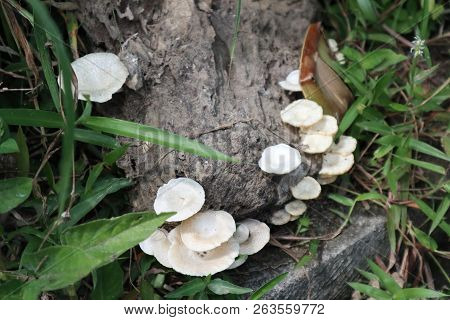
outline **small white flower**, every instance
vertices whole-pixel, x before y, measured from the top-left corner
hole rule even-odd
[[[412,44],[415,46],[410,49],[414,56],[415,57],[422,56],[425,48],[425,40],[421,39],[420,36],[415,36],[413,42],[412,40]]]

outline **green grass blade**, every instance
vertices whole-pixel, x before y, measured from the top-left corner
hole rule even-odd
[[[47,39],[45,31],[39,27],[34,27],[34,34],[37,48],[44,76],[55,108],[59,111],[60,109],[59,92],[59,88],[57,84],[56,78],[53,70],[52,63],[49,52],[45,44],[46,44]]]
[[[355,290],[359,291],[364,294],[370,297],[374,298],[378,300],[391,300],[392,298],[389,294],[382,290],[371,286],[360,283],[359,283],[352,282],[348,284]]]
[[[400,298],[401,299],[409,299],[414,300],[421,299],[442,298],[447,297],[449,296],[445,294],[440,292],[428,289],[422,288],[406,288],[401,290],[399,297],[396,296],[398,295],[394,295],[394,299]]]
[[[448,210],[450,206],[450,196],[447,194],[441,202],[439,207],[437,210],[436,214],[435,219],[434,219],[429,231],[429,234],[431,234],[441,222],[448,211]]]
[[[64,42],[58,27],[49,14],[46,7],[41,1],[35,0],[27,0],[34,10],[35,28],[42,28],[47,34],[52,43],[53,47],[63,79],[63,86],[64,90],[63,97],[63,107],[65,119],[64,131],[64,135],[62,139],[62,154],[60,162],[60,175],[58,199],[59,207],[59,214],[64,211],[66,201],[69,195],[71,182],[74,152],[74,138],[75,116],[74,103],[71,83],[72,75],[72,71],[68,54],[65,47]]]
[[[82,122],[83,125],[94,130],[141,140],[146,141],[182,151],[198,155],[204,157],[219,160],[232,161],[232,158],[224,154],[195,141],[189,139],[163,130],[148,126],[123,120],[103,117],[87,117]]]
[[[402,157],[394,155],[396,157],[403,161],[421,168],[425,169],[444,175],[446,171],[444,167],[438,165],[423,161],[410,158],[406,157]]]
[[[411,199],[417,204],[420,209],[430,220],[435,221],[437,217],[437,213],[422,200],[417,198],[412,195],[410,195]],[[447,236],[450,236],[450,225],[449,225],[443,220],[437,224],[445,233],[446,231]]]
[[[62,117],[58,113],[40,110],[29,109],[19,108],[0,108],[0,116],[8,125],[30,126],[50,128],[64,128],[64,123]]]
[[[74,137],[76,141],[82,142],[99,146],[111,149],[119,148],[121,146],[119,142],[113,137],[106,135],[102,134],[98,132],[86,129],[75,128],[74,133]]]
[[[284,280],[288,274],[288,272],[286,272],[279,275],[268,282],[258,289],[251,295],[249,299],[252,300],[258,300],[271,290],[278,284]]]

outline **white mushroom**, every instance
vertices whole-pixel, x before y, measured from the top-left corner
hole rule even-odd
[[[323,115],[322,119],[316,123],[311,126],[306,128],[301,128],[303,129],[302,131],[309,135],[322,135],[333,136],[337,133],[338,129],[337,119],[335,117],[328,115]]]
[[[247,226],[243,224],[238,224],[236,228],[236,230],[233,236],[234,239],[240,244],[246,241],[249,237],[249,230]]]
[[[290,215],[290,222],[297,220],[299,217],[299,216]]]
[[[264,150],[258,163],[259,166],[264,172],[276,174],[285,174],[290,172],[296,169],[301,163],[301,156],[299,151],[285,144],[280,144],[268,147]]]
[[[198,213],[181,223],[179,227],[180,236],[185,246],[194,251],[207,251],[217,247],[231,238],[236,230],[235,222],[232,216],[228,213],[224,211],[211,211],[209,210]]]
[[[299,71],[298,69],[289,73],[289,74],[285,80],[279,82],[279,85],[285,90],[291,91],[293,92],[297,92],[301,91],[301,89],[299,77]]]
[[[339,154],[345,156],[351,154],[356,150],[357,144],[357,140],[354,138],[350,136],[341,136],[337,144],[333,144],[327,152],[328,153],[334,153]]]
[[[248,257],[247,255],[241,255],[232,263],[233,264],[226,269],[229,270],[234,269],[240,266],[245,263]]]
[[[308,200],[317,198],[320,194],[321,190],[321,187],[319,183],[313,178],[309,176],[308,176],[304,178],[299,182],[299,183],[292,187],[291,186],[291,191],[294,197],[295,198],[301,200]]]
[[[315,102],[311,100],[304,99],[300,99],[291,103],[284,109],[280,113],[282,121],[296,127],[307,127],[311,126],[321,120],[323,115],[323,111],[322,107]]]
[[[157,215],[164,212],[176,212],[176,214],[168,219],[167,220],[168,222],[181,221],[190,217],[199,211],[202,207],[205,201],[205,193],[202,186],[194,180],[187,178],[179,178],[175,179],[171,179],[167,184],[165,184],[158,189],[156,199],[154,203],[154,209]]]
[[[323,153],[324,152],[332,145],[333,141],[333,137],[329,135],[313,134],[306,134],[302,136],[301,142],[302,146],[302,150],[306,153],[311,154]]]
[[[327,41],[329,47],[332,52],[334,53],[338,51],[338,45],[335,39],[329,38]]]
[[[305,203],[303,201],[299,200],[295,200],[286,204],[284,208],[291,216],[299,216],[303,214],[306,211],[307,207]]]
[[[193,251],[186,247],[183,242],[179,233],[179,228],[175,228],[170,232],[173,234],[169,234],[169,238],[174,240],[168,251],[168,258],[174,270],[185,275],[196,276],[205,276],[214,274],[223,271],[232,265],[239,253],[239,244],[232,238],[218,247],[208,251],[199,252]]]
[[[239,253],[241,255],[251,255],[256,253],[262,249],[270,240],[270,228],[264,223],[254,219],[247,219],[239,223],[241,223],[248,227],[249,231],[249,238],[244,242],[240,244]]]
[[[350,170],[354,163],[354,158],[353,154],[351,154],[344,156],[338,154],[332,153],[325,153],[323,157],[322,166],[321,170],[319,171],[319,175],[324,176],[334,176],[344,174]]]
[[[336,60],[342,65],[346,63],[346,60],[342,52],[336,52],[335,55]]]
[[[320,175],[317,180],[320,183],[318,184],[325,185],[330,184],[336,181],[337,177],[338,176],[324,176]]]
[[[271,215],[270,219],[270,223],[274,225],[283,225],[289,222],[291,217],[291,216],[286,210],[282,209],[277,211],[276,211]]]
[[[158,229],[151,235],[145,240],[138,244],[143,252],[149,255],[153,255],[157,260],[160,263],[165,267],[172,268],[172,267],[168,259],[168,251],[170,247],[171,243],[167,236],[167,231],[163,229]]]
[[[76,75],[78,82],[78,98],[81,100],[86,100],[85,96],[89,96],[90,100],[96,102],[106,102],[112,98],[112,94],[118,91],[124,84],[128,76],[128,70],[116,54],[103,52],[101,53],[92,53],[75,60],[71,65]],[[61,86],[61,79],[58,80]]]

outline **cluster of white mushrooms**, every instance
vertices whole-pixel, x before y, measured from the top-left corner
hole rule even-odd
[[[193,276],[206,276],[242,265],[249,255],[257,253],[270,241],[270,229],[265,223],[252,219],[247,219],[236,223],[231,214],[224,211],[201,210],[205,202],[205,192],[200,184],[190,178],[179,178],[171,180],[159,188],[154,205],[155,214],[166,212],[176,213],[166,221],[180,223],[170,230],[158,229],[148,238],[139,244],[141,248],[146,254],[152,255],[165,267],[172,268],[180,273]],[[317,198],[320,194],[322,185],[334,182],[338,176],[350,170],[354,162],[353,153],[356,147],[356,139],[342,135],[336,145],[333,141],[338,129],[337,119],[328,115],[324,115],[322,107],[313,101],[304,98],[290,103],[281,113],[282,121],[299,129],[301,137],[301,151],[310,154],[323,154],[322,166],[317,180],[308,175],[290,189],[295,200],[287,203],[284,208],[273,213],[270,218],[270,222],[275,225],[282,225],[295,220],[305,212],[307,207],[303,201]],[[77,86],[79,99],[102,103],[111,99],[113,94],[123,86],[129,74],[126,67],[114,53],[92,53],[73,61],[72,67],[78,81]],[[300,166],[302,159],[300,152],[286,144],[279,144],[265,149],[258,163],[261,170],[271,174],[283,175],[291,172]],[[295,92],[302,90],[299,81],[299,71],[295,70],[288,75],[285,81],[278,82],[283,89]],[[328,43],[339,61],[336,42]]]
[[[177,212],[166,222],[181,222],[169,232],[164,229],[158,229],[147,239],[140,243],[141,249],[147,254],[152,255],[163,265],[180,273],[193,276],[204,276],[240,266],[246,261],[248,255],[252,255],[259,251],[270,241],[270,229],[265,223],[252,219],[247,219],[236,223],[231,214],[224,211],[201,210],[205,201],[205,193],[203,187],[197,182],[188,178],[179,178],[171,180],[159,188],[154,205],[154,209],[157,214],[165,212]]]
[[[337,177],[349,171],[354,163],[353,153],[356,149],[357,141],[351,136],[341,136],[337,144],[333,142],[338,129],[337,119],[329,115],[324,115],[322,107],[312,100],[300,99],[291,103],[279,113],[283,122],[299,129],[299,133],[301,137],[301,151],[308,154],[322,154],[322,166],[318,174],[317,180],[310,176],[305,177],[289,189],[296,200],[286,204],[284,208],[273,213],[270,218],[270,222],[275,225],[282,225],[295,220],[306,211],[307,207],[303,200],[310,200],[319,197],[322,185],[333,183]],[[286,144],[279,144],[265,148],[258,163],[260,168],[266,173],[282,175],[290,173],[300,166],[302,159],[300,151]],[[290,73],[284,81],[278,83],[283,89],[295,92],[300,91],[299,71],[295,70]]]

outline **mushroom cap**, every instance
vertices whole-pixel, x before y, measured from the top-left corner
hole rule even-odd
[[[145,240],[139,243],[139,245],[143,252],[149,255],[153,255],[157,260],[160,263],[165,267],[172,268],[172,267],[168,259],[168,251],[171,245],[171,243],[168,238],[168,234],[166,230],[162,229],[157,229]]]
[[[336,60],[341,64],[345,64],[346,62],[346,60],[343,53],[341,52],[336,52],[335,55]]]
[[[300,99],[291,103],[284,109],[280,113],[282,121],[296,127],[307,127],[311,126],[321,120],[323,115],[323,111],[322,107],[315,102],[311,100],[304,99]]]
[[[156,199],[154,203],[154,209],[157,215],[163,212],[175,212],[177,213],[166,221],[170,222],[181,221],[190,217],[199,211],[202,207],[205,201],[205,193],[203,188],[200,184],[193,180],[188,178],[178,178],[176,179],[172,179],[158,189]]]
[[[330,184],[336,181],[337,177],[338,176],[319,176],[317,180],[320,183],[318,184],[325,185]]]
[[[111,99],[113,93],[117,92],[124,84],[129,74],[127,68],[121,61],[118,56],[112,53],[103,52],[88,54],[76,60],[71,64],[78,81],[78,98],[81,100],[86,100],[85,96],[88,95],[91,101],[103,103]]]
[[[322,119],[316,123],[311,126],[306,128],[302,128],[305,133],[309,135],[309,134],[314,135],[320,135],[333,136],[337,133],[338,129],[337,119],[335,117],[328,115],[323,115]]]
[[[334,53],[338,51],[338,45],[335,39],[329,38],[327,41],[329,47],[332,52]]]
[[[172,234],[169,234],[169,238],[174,239],[168,251],[168,258],[174,270],[185,275],[196,276],[205,276],[214,274],[223,271],[232,265],[239,253],[239,244],[232,238],[218,247],[208,251],[199,252],[193,251],[184,245],[178,227],[171,231]]]
[[[209,210],[198,213],[181,223],[179,227],[180,236],[185,246],[194,251],[207,251],[217,247],[231,238],[236,230],[235,222],[232,216],[228,213],[224,211],[213,211]]]
[[[299,182],[299,183],[292,187],[291,186],[291,191],[294,197],[295,198],[301,200],[308,200],[317,198],[320,194],[321,190],[321,187],[319,183],[313,178],[309,176],[308,176],[304,178]]]
[[[290,222],[297,220],[300,216],[298,216],[290,215]]]
[[[294,216],[299,216],[303,214],[306,211],[307,207],[305,203],[303,201],[299,200],[293,200],[285,205],[284,209],[291,215]]]
[[[280,144],[268,147],[263,151],[260,159],[258,162],[259,167],[265,172],[269,173],[278,174],[285,174],[290,172],[296,169],[301,163],[301,156],[299,151],[285,144]]]
[[[287,77],[284,81],[280,81],[279,84],[284,90],[292,91],[293,92],[297,92],[301,91],[301,89],[299,77],[299,71],[298,69],[289,73]]]
[[[245,263],[248,257],[247,255],[241,255],[232,263],[233,264],[226,269],[229,270],[234,269],[240,266]]]
[[[319,170],[319,175],[324,176],[335,176],[343,174],[350,170],[354,163],[354,158],[353,154],[351,154],[344,156],[334,153],[327,153],[323,155],[322,167],[320,171]]]
[[[239,253],[241,255],[251,255],[256,253],[262,249],[270,240],[270,228],[264,223],[254,219],[246,219],[239,223],[246,225],[249,230],[249,238],[244,242],[240,244]]]
[[[234,239],[240,244],[246,241],[249,237],[249,230],[247,226],[243,224],[238,224],[236,228],[236,230],[233,236]]]
[[[302,136],[301,142],[302,146],[302,150],[306,153],[311,154],[323,153],[324,152],[332,145],[333,141],[333,137],[329,135],[315,134],[306,134]]]
[[[270,218],[270,223],[274,225],[282,225],[287,224],[290,220],[291,216],[286,210],[282,209],[280,210],[278,210],[273,213],[272,214]]]
[[[341,136],[337,144],[333,144],[327,152],[330,153],[334,153],[339,154],[345,156],[351,154],[356,150],[357,144],[357,140],[354,138],[350,136]]]

